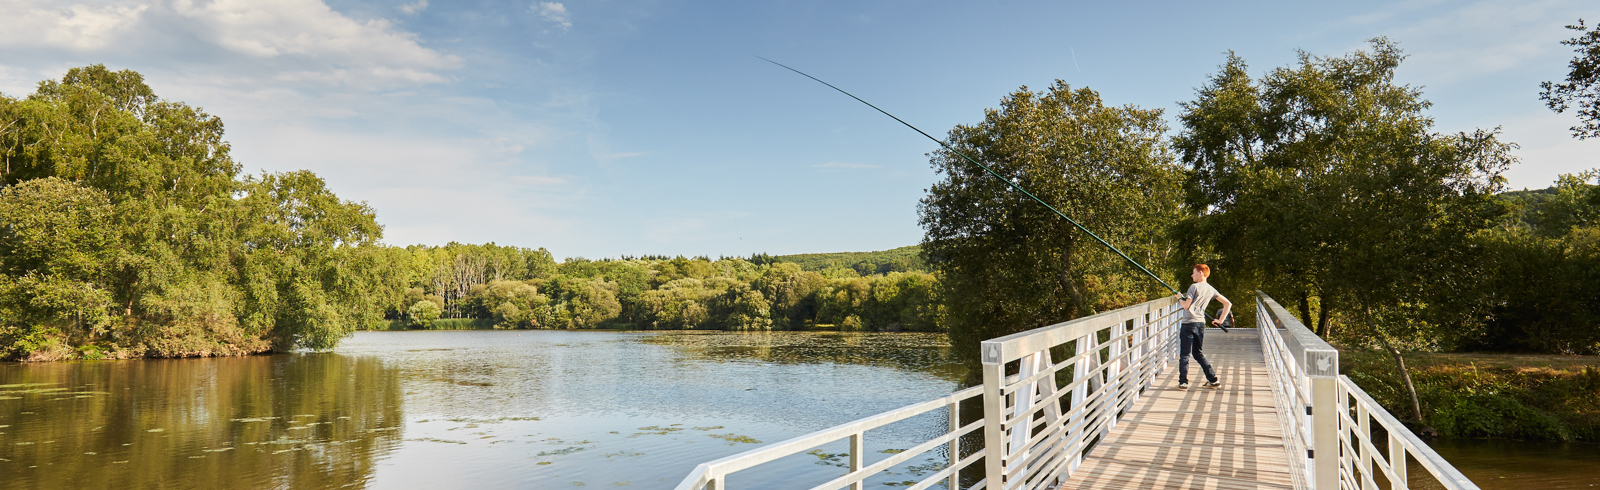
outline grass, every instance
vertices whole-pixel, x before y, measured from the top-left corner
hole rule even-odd
[[[1426,424],[1438,430],[1440,435],[1458,437],[1493,437],[1529,440],[1571,441],[1600,441],[1600,356],[1576,356],[1464,353],[1410,353],[1405,358],[1417,389]],[[1392,358],[1382,351],[1341,349],[1341,370],[1388,410],[1402,419],[1410,418],[1409,399],[1395,373]]]

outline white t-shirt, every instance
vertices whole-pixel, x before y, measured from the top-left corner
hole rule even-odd
[[[1180,310],[1180,323],[1205,323],[1204,312],[1208,305],[1219,293],[1206,282],[1192,284],[1187,295],[1191,300],[1189,308]]]

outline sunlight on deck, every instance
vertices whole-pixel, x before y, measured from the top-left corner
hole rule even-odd
[[[1191,390],[1178,390],[1176,362],[1156,380],[1143,398],[1130,407],[1118,425],[1096,447],[1061,489],[1093,489],[1116,488],[1143,489],[1293,489],[1289,464],[1257,331],[1253,329],[1236,329],[1226,333],[1213,329],[1206,332],[1205,351],[1222,381],[1222,389],[1214,390],[1198,387],[1205,380],[1196,362],[1190,365]]]

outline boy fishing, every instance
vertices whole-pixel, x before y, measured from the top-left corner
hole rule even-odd
[[[1213,368],[1202,352],[1205,323],[1205,309],[1214,298],[1224,306],[1212,322],[1220,325],[1229,316],[1231,309],[1231,302],[1206,282],[1210,272],[1209,266],[1205,264],[1196,264],[1192,270],[1191,277],[1194,282],[1188,290],[1186,298],[1180,296],[1179,365],[1178,363],[1179,381],[1178,389],[1188,389],[1188,365],[1191,354],[1199,364],[1207,380],[1202,386],[1212,389],[1218,389],[1221,384]]]

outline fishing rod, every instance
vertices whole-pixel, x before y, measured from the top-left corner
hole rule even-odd
[[[1065,219],[1077,228],[1117,254],[1138,269],[1151,277],[1184,300],[1187,296],[1150,271],[1141,264],[1066,214],[1022,187],[1019,183],[1001,175],[989,166],[982,163],[955,149],[948,144],[882,109],[831,84],[791,67],[757,55],[758,58],[806,77],[823,84],[872,108],[937,143],[947,150],[980,167],[989,174],[1054,212],[1058,216]]]

